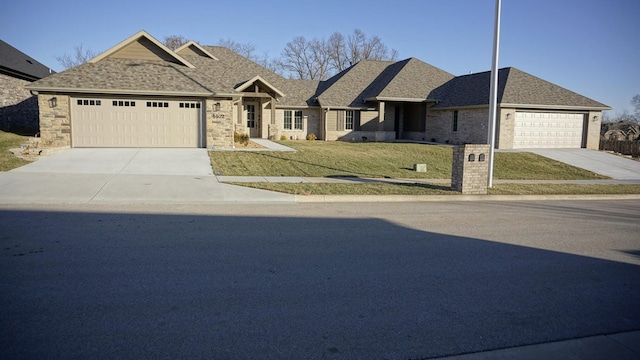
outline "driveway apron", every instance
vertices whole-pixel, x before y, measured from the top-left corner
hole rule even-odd
[[[32,163],[5,173],[0,173],[0,203],[152,203],[218,203],[293,202],[293,196],[219,183],[213,174],[207,150],[203,149],[129,149],[115,148],[88,149],[80,148],[67,150],[38,160]]]
[[[640,179],[640,161],[633,160],[620,156],[601,151],[585,149],[528,149],[527,151],[559,161],[603,175],[619,180],[635,180]]]

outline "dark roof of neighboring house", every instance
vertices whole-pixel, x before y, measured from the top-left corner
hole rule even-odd
[[[53,70],[30,57],[2,40],[0,40],[0,73],[6,74],[23,80],[34,81],[48,76],[55,73]]]
[[[517,69],[512,67],[498,70],[498,103],[502,106],[551,106],[585,108],[609,109],[608,106]],[[488,105],[490,89],[490,71],[468,75],[460,76],[450,80],[430,93],[429,99],[438,101],[437,105],[432,108],[447,108]]]

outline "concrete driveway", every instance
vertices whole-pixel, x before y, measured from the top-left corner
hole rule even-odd
[[[282,202],[293,201],[293,196],[223,184],[219,183],[212,170],[207,149],[70,149],[38,160],[32,163],[5,173],[0,173],[0,202],[5,203],[169,203],[221,203]]]
[[[559,161],[603,175],[619,180],[636,180],[640,179],[640,161],[631,160],[626,158],[601,151],[585,149],[527,149],[527,151]]]

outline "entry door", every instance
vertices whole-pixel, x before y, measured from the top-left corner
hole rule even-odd
[[[251,103],[245,103],[244,108],[245,118],[247,127],[250,131],[250,137],[255,138],[260,138],[260,128],[259,115],[257,111],[258,108],[257,103]]]

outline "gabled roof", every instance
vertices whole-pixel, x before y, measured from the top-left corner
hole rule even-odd
[[[431,91],[455,76],[423,62],[415,58],[410,58],[399,62],[366,60],[360,62],[322,83],[318,93],[318,100],[322,106],[357,107],[371,107],[365,102],[374,101],[401,101],[420,102],[427,101],[428,96]]]
[[[251,85],[256,85],[259,87],[265,87],[281,97],[285,95],[282,92],[265,80],[259,76],[255,76],[255,77],[241,84],[234,89],[237,91],[242,92],[248,89]]]
[[[175,53],[181,55],[193,55],[202,56],[210,58],[214,60],[218,60],[218,59],[197,43],[194,41],[190,41],[175,50]]]
[[[144,58],[148,60],[162,60],[172,62],[186,66],[193,69],[195,67],[147,33],[146,31],[142,30],[121,42],[113,47],[90,60],[89,63],[96,63],[103,59],[112,58],[127,58],[126,52],[135,52],[138,58]]]
[[[365,99],[371,95],[366,90],[370,88],[374,82],[393,62],[389,61],[383,61],[365,60],[357,63],[325,81],[321,82],[318,89],[317,98],[320,105],[324,107],[367,107]]]
[[[53,70],[37,61],[0,39],[0,73],[25,80],[30,81],[34,81],[48,76],[55,73]]]
[[[589,109],[602,110],[611,109],[608,106],[544,80],[512,67],[499,69],[498,76],[498,102],[501,107],[511,107],[546,108],[560,107],[566,109]],[[449,81],[431,92],[428,98],[440,102],[432,108],[446,108],[480,106],[488,106],[489,102],[490,82],[490,72],[484,72],[475,74],[460,76]]]
[[[451,79],[455,76],[415,58],[410,58],[390,65],[378,80],[377,78],[374,86],[382,88],[378,91],[372,91],[371,97],[376,100],[385,100],[390,101],[394,99],[400,99],[404,101],[425,101],[431,91]]]

